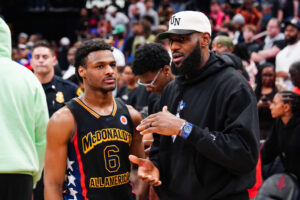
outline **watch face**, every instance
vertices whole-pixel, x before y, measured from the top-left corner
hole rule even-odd
[[[190,133],[192,130],[192,126],[191,126],[188,124],[183,127],[184,130],[183,131],[187,133]]]

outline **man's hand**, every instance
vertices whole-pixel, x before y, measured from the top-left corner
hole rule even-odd
[[[185,122],[185,120],[179,118],[167,111],[167,106],[164,106],[162,112],[157,113],[149,116],[143,120],[139,126],[137,126],[137,130],[143,135],[150,133],[155,133],[163,135],[178,135],[180,129]]]
[[[139,158],[133,155],[129,155],[129,160],[133,163],[138,165],[138,177],[142,179],[151,185],[157,186],[161,185],[161,181],[159,179],[159,171],[150,160],[144,159]]]

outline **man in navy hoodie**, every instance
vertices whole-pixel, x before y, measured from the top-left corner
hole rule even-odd
[[[172,53],[173,61],[171,68],[173,73],[177,75],[175,80],[168,84],[162,95],[161,102],[162,112],[151,115],[142,121],[137,128],[143,134],[154,133],[161,134],[160,138],[155,140],[152,146],[150,154],[150,160],[141,159],[130,155],[130,161],[139,165],[138,176],[154,186],[161,200],[193,200],[197,199],[206,200],[244,200],[249,199],[247,189],[252,187],[255,182],[255,168],[258,158],[259,148],[259,138],[258,119],[255,95],[246,80],[220,56],[209,51],[209,46],[211,35],[211,27],[208,19],[202,12],[184,11],[173,15],[169,22],[169,30],[159,35],[159,39],[168,39]]]

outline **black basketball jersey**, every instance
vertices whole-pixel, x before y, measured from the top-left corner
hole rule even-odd
[[[113,99],[114,105],[111,115],[105,116],[101,116],[91,109],[78,98],[75,98],[66,104],[73,114],[76,121],[77,129],[73,141],[69,143],[68,150],[67,168],[66,172],[67,176],[65,184],[67,188],[65,199],[91,200],[95,199],[100,200],[127,200],[135,199],[132,189],[132,185],[129,180],[130,174],[130,162],[128,158],[133,135],[133,124],[128,110],[125,104],[118,100]]]

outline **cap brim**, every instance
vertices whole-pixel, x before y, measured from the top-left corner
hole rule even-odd
[[[285,22],[285,28],[289,25],[291,25],[298,29],[299,31],[300,29],[300,25],[289,22]]]
[[[161,40],[163,40],[169,38],[169,35],[172,34],[182,35],[186,34],[190,34],[196,31],[194,30],[189,30],[177,29],[173,29],[162,33],[158,35],[158,39]]]

